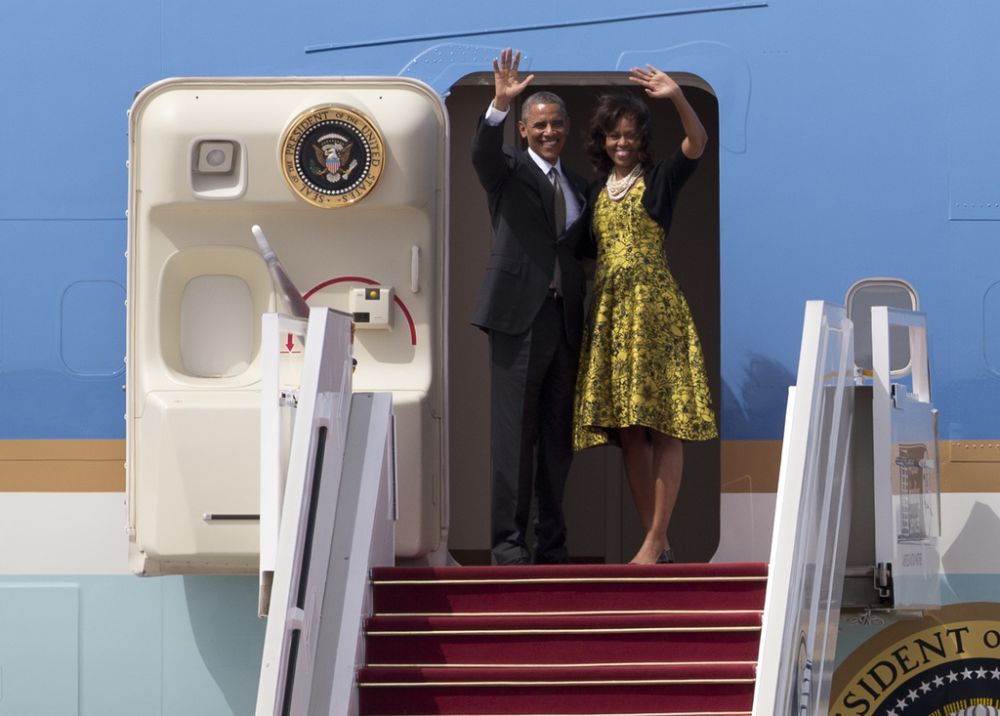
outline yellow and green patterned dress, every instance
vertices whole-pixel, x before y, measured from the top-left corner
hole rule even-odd
[[[643,207],[644,180],[640,178],[625,197],[615,203],[602,189],[594,209],[593,225],[597,244],[597,266],[593,302],[583,338],[574,415],[573,443],[576,450],[607,443],[618,443],[616,428],[641,425],[684,440],[706,440],[718,436],[700,342],[687,302],[669,270],[663,252],[665,231]]]

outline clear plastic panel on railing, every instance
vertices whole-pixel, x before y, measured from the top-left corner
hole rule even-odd
[[[883,307],[872,308],[872,334],[874,373],[873,415],[876,528],[876,561],[891,575],[893,604],[897,608],[935,607],[941,603],[941,564],[938,546],[940,531],[940,487],[937,447],[937,413],[932,404],[927,353],[926,318],[923,313]],[[898,330],[907,331],[911,373],[907,376],[897,378],[889,372],[893,361],[891,335]]]
[[[835,650],[849,521],[848,469],[853,415],[854,361],[852,324],[842,308],[817,301],[807,302],[797,383],[791,394],[787,414],[771,560],[771,575],[765,612],[754,714],[826,714]]]

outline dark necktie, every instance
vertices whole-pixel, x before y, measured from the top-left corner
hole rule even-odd
[[[566,217],[566,204],[559,175],[554,167],[550,169],[549,175],[553,185],[555,195],[554,204],[556,231],[557,235],[561,235],[565,229]]]
[[[562,235],[565,229],[566,217],[566,204],[561,185],[559,174],[554,166],[550,171],[549,175],[554,187],[554,206],[556,230],[557,237]],[[554,272],[551,286],[558,294],[562,295],[561,276],[561,272],[557,257],[554,268]]]

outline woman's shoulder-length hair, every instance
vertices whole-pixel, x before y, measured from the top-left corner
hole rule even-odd
[[[609,173],[613,167],[613,163],[605,148],[606,137],[613,132],[622,118],[630,118],[634,121],[639,138],[638,158],[645,172],[649,171],[652,165],[651,144],[651,116],[648,106],[641,98],[632,93],[621,92],[613,94],[604,94],[599,97],[590,122],[588,132],[587,153],[595,170],[603,174]]]

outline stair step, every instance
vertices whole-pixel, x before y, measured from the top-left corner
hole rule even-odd
[[[373,580],[377,582],[385,579],[419,581],[428,579],[462,581],[489,579],[506,580],[512,578],[553,579],[592,578],[617,578],[625,576],[644,577],[723,577],[727,578],[754,577],[766,577],[768,572],[767,563],[681,563],[646,565],[618,564],[569,564],[547,565],[399,567],[374,567],[372,574]]]
[[[651,661],[631,662],[621,660],[605,663],[593,661],[555,664],[547,663],[505,663],[421,664],[412,663],[408,664],[384,664],[369,662],[365,668],[370,668],[379,670],[392,669],[496,669],[504,670],[511,669],[530,669],[534,670],[543,669],[576,669],[607,667],[625,667],[632,668],[678,666],[700,666],[723,665],[730,666],[737,665],[755,667],[755,662],[751,660],[741,661],[691,661],[687,660],[675,661]]]
[[[360,712],[373,716],[401,713],[416,714],[537,714],[658,713],[669,707],[673,713],[714,714],[721,712],[748,713],[752,705],[754,677],[752,668],[744,666],[709,672],[652,667],[617,667],[591,668],[586,671],[523,669],[508,674],[496,669],[442,669],[382,671],[368,667],[359,674]]]
[[[761,622],[761,612],[756,610],[715,610],[711,611],[669,610],[660,612],[614,612],[538,614],[504,614],[436,615],[377,615],[367,620],[367,631],[371,634],[390,632],[409,632],[416,636],[430,633],[457,632],[494,633],[593,631],[705,631],[759,629]]]
[[[510,714],[501,714],[496,710],[484,711],[480,716],[491,716],[495,714],[502,716],[752,716],[752,711],[749,707],[737,710],[711,710],[689,711],[663,710],[664,706],[662,703],[656,710],[638,712],[625,710],[619,705],[608,711],[589,711],[585,714],[573,715],[563,711],[543,713],[535,708],[530,713]],[[397,708],[375,716],[415,716],[409,711],[397,706]]]
[[[594,565],[567,565],[507,567],[441,567],[381,568],[373,571],[374,609],[379,614],[400,613],[502,613],[549,612],[558,604],[558,611],[577,612],[624,610],[692,609],[762,609],[767,573],[766,564]]]
[[[504,714],[500,716],[752,716],[752,711],[750,707],[737,710],[707,710],[693,711],[663,710],[665,705],[661,704],[657,709],[638,712],[634,711],[627,711],[619,705],[608,711],[589,711],[585,714],[573,715],[563,711],[543,713],[534,708],[530,713],[510,714]],[[409,710],[405,710],[398,704],[397,708],[375,716],[414,716]],[[494,709],[482,712],[479,716],[490,716],[501,713]]]
[[[375,617],[369,621],[366,639],[366,652],[369,663],[476,664],[487,660],[493,663],[550,663],[666,661],[751,661],[757,658],[761,614],[754,612],[714,619],[704,616],[606,615],[601,618],[565,617],[506,617],[484,618],[441,617],[425,618],[401,617]]]
[[[691,662],[687,663],[648,663],[636,664],[524,665],[501,667],[491,665],[438,667],[370,666],[359,670],[358,681],[361,685],[384,686],[421,683],[425,685],[582,685],[629,683],[744,683],[755,678],[755,662]]]

